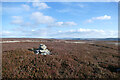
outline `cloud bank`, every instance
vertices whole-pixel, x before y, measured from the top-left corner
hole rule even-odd
[[[83,29],[85,28],[74,29],[63,31],[59,31],[61,30],[54,32],[50,32],[52,31],[46,28],[41,28],[43,29],[38,29],[34,30],[36,29],[32,30],[34,29],[28,30],[24,30],[26,29],[21,30],[23,29],[20,30],[20,29],[17,31],[10,31],[12,32],[8,31],[3,31],[3,35],[2,33],[3,36],[14,37],[19,37],[17,36],[21,37],[25,36],[23,37],[29,37],[29,39],[32,35],[33,38],[41,38],[39,37],[43,38],[47,38],[45,37],[50,38],[112,38],[110,37],[117,38],[118,36],[118,31],[110,31],[95,29]]]
[[[50,35],[53,37],[62,38],[63,38],[63,36],[66,38],[106,38],[113,37],[117,37],[119,36],[115,36],[119,33],[116,31],[108,31],[96,29],[87,29],[81,28],[79,29],[74,29],[66,31],[59,31],[55,34]]]

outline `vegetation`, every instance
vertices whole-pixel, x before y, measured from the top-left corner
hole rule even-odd
[[[118,50],[118,46],[105,44],[102,44],[103,42],[92,44],[84,43],[86,44],[69,43],[59,42],[49,41],[47,42],[35,42],[29,43],[31,42],[15,43],[5,43],[3,44],[2,71],[3,78],[18,78],[16,79],[23,78],[93,78],[91,79],[100,78],[120,78],[119,71],[116,70],[120,68],[119,64],[118,66],[120,55],[119,57]],[[31,48],[36,48],[42,43],[48,46],[48,48],[52,53],[52,55],[48,55],[44,56],[39,54],[35,54],[31,51],[27,50]]]

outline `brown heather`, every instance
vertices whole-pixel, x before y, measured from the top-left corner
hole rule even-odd
[[[92,44],[84,43],[86,44],[68,43],[64,43],[64,41],[58,42],[53,41],[51,40],[47,40],[47,42],[33,42],[13,43],[3,43],[2,63],[2,77],[5,78],[18,78],[16,79],[23,78],[94,78],[92,79],[99,78],[120,78],[120,76],[119,72],[116,71],[117,68],[120,68],[119,64],[118,66],[120,56],[118,53],[118,46],[108,44],[104,44],[104,41],[99,41],[94,43],[96,44]],[[45,55],[35,54],[27,49],[33,48],[37,48],[38,47],[40,43],[47,45],[49,50],[54,54],[50,55]]]

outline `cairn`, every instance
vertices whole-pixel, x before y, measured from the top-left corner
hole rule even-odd
[[[35,54],[48,55],[50,55],[50,51],[48,50],[46,45],[42,44],[40,44],[39,48],[35,50],[34,51]]]

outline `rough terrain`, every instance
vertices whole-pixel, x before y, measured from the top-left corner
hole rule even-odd
[[[120,67],[119,62],[120,56],[119,54],[117,42],[113,41],[91,41],[71,40],[65,40],[47,39],[3,39],[3,41],[7,41],[8,42],[3,42],[2,45],[3,49],[2,50],[2,77],[5,78],[51,78],[94,78],[92,79],[99,78],[120,78],[120,70],[119,72]],[[52,53],[51,55],[45,55],[35,54],[31,51],[29,51],[29,49],[34,48],[38,48],[39,46],[39,44],[45,44]],[[9,42],[12,41],[14,42]]]

